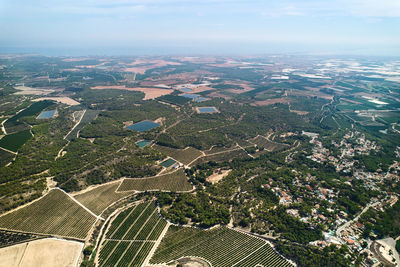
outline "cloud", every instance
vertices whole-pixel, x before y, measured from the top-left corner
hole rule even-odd
[[[351,6],[351,12],[355,15],[359,16],[374,17],[400,17],[400,0],[352,0],[354,1],[349,1]]]

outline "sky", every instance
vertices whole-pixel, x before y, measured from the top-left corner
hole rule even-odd
[[[98,55],[139,54],[272,54],[276,53],[291,54],[339,54],[400,56],[400,0],[180,0],[70,0],[66,1],[52,0],[0,0],[0,53],[19,52],[25,53]]]

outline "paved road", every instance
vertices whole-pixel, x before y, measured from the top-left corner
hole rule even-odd
[[[361,213],[354,218],[354,219],[347,222],[340,226],[336,231],[337,236],[340,236],[340,234],[343,230],[349,226],[354,222],[358,220],[360,216],[364,213],[371,207],[373,207],[379,204],[379,202],[377,202],[372,204],[370,203],[363,209]]]

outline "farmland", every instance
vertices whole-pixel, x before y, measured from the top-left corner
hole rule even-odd
[[[40,199],[26,206],[4,215],[0,217],[0,228],[21,231],[25,232],[55,235],[84,239],[96,218],[75,202],[61,190],[55,189]]]
[[[101,185],[87,191],[73,196],[86,207],[98,215],[111,204],[116,201],[126,196],[132,194],[127,192],[116,192],[116,188],[117,189],[121,182],[116,182],[108,184]]]
[[[202,153],[198,150],[194,148],[190,147],[188,147],[184,149],[176,149],[164,146],[156,145],[154,145],[153,148],[161,152],[166,155],[171,157],[176,160],[186,165],[188,164],[198,157],[202,155]]]
[[[14,154],[13,154],[2,149],[0,149],[0,166],[3,166],[7,164],[14,158]]]
[[[187,177],[182,169],[167,174],[146,178],[125,178],[120,186],[117,190],[118,192],[131,191],[155,191],[159,190],[164,191],[170,191],[174,192],[189,191],[192,189],[192,185],[188,181]]]
[[[44,109],[54,104],[53,103],[52,101],[39,101],[41,102],[36,102],[31,105],[27,108],[21,111],[12,117],[7,120],[4,125],[7,131],[7,133],[14,133],[22,130],[27,128],[27,127],[24,123],[20,121],[21,118],[29,116],[34,116],[38,114]]]
[[[151,264],[164,264],[182,257],[194,256],[203,258],[207,260],[214,266],[256,266],[260,264],[264,266],[291,266],[291,264],[278,255],[264,240],[223,227],[220,227],[209,230],[202,230],[194,228],[171,226],[154,254],[150,261]],[[242,263],[246,261],[246,265]]]
[[[110,226],[107,231],[105,240],[103,242],[99,255],[99,266],[142,266],[154,245],[155,241],[159,238],[161,234],[167,225],[167,222],[159,216],[154,202],[145,202],[129,208],[123,211],[112,221]]]
[[[0,266],[18,266],[41,267],[64,266],[76,266],[78,259],[84,243],[50,238],[44,239],[36,240],[0,249]]]
[[[193,165],[199,164],[204,162],[213,161],[217,162],[228,161],[232,160],[234,158],[244,158],[249,157],[245,151],[240,148],[235,148],[235,149],[224,151],[218,152],[214,154],[210,154],[204,157],[202,157],[195,161]]]
[[[262,136],[258,136],[253,139],[250,141],[256,144],[259,148],[264,148],[268,151],[274,151],[287,147],[287,145],[286,144],[282,144],[271,141],[270,141],[266,138]]]
[[[0,140],[0,147],[2,147],[11,151],[17,152],[32,136],[30,130],[28,129],[19,132],[7,135],[6,135],[1,139]]]
[[[79,131],[83,128],[88,124],[94,120],[99,113],[99,112],[100,111],[96,110],[87,109],[78,125],[67,135],[65,139],[69,140],[69,141],[76,137]]]
[[[40,236],[35,235],[27,233],[14,232],[10,231],[0,230],[0,248],[3,247],[10,246],[16,244],[21,243],[40,238]]]

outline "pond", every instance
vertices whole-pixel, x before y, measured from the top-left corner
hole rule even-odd
[[[199,97],[193,100],[195,102],[202,102],[208,100],[208,99],[203,97]]]
[[[135,130],[141,132],[147,131],[158,127],[160,126],[160,124],[149,120],[146,120],[139,122],[126,127],[127,128],[131,130]]]
[[[186,98],[196,99],[196,98],[200,97],[200,95],[194,94],[182,94],[181,96],[185,97]]]
[[[49,119],[53,117],[54,117],[56,110],[51,110],[47,111],[44,111],[41,113],[40,114],[37,118],[38,119]]]
[[[143,140],[136,142],[136,146],[137,144],[139,148],[142,148],[146,146],[150,143],[151,143],[151,140]]]
[[[197,109],[199,113],[216,113],[219,111],[214,107],[198,107]]]
[[[168,168],[174,165],[176,162],[174,159],[170,158],[160,163],[160,165],[166,168]]]

